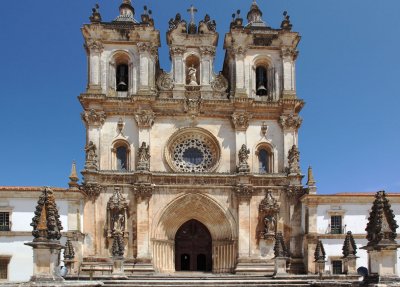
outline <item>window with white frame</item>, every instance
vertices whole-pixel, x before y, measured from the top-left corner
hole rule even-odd
[[[8,212],[0,211],[0,231],[10,231],[11,224],[10,223],[10,212]]]
[[[340,215],[332,215],[331,218],[331,225],[330,223],[331,229],[330,227],[331,232],[329,233],[334,234],[341,234],[343,233],[342,224],[342,216]]]

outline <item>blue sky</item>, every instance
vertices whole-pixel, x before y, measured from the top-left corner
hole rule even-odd
[[[288,10],[295,30],[301,33],[300,53],[297,63],[297,81],[298,95],[307,102],[301,114],[304,119],[300,134],[300,145],[302,169],[305,174],[309,164],[313,166],[319,194],[352,191],[375,191],[379,189],[390,191],[400,191],[399,161],[400,155],[399,85],[400,81],[400,23],[398,19],[400,0],[375,1],[369,0],[336,1],[306,0],[257,0],[264,13],[263,19],[272,27],[279,27],[283,10]],[[0,11],[1,29],[0,108],[1,154],[0,185],[46,185],[66,187],[72,160],[76,160],[79,169],[83,169],[85,136],[84,127],[80,117],[81,107],[76,97],[86,88],[86,60],[80,28],[86,22],[96,1],[56,1],[52,0],[26,1],[3,1]],[[217,21],[217,30],[220,34],[215,71],[221,70],[224,53],[222,49],[223,38],[228,29],[232,13],[239,8],[245,18],[252,0],[168,0],[133,1],[138,20],[145,4],[153,10],[156,26],[161,32],[160,64],[167,71],[170,66],[165,37],[169,19],[179,12],[188,20],[187,8],[192,4],[198,8],[197,22],[207,13]],[[109,21],[118,15],[119,0],[99,0],[103,20]]]

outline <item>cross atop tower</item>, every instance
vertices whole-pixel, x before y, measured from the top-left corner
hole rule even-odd
[[[191,22],[189,23],[195,23],[195,13],[199,11],[197,10],[192,4],[191,7],[186,11],[190,13],[191,17]]]

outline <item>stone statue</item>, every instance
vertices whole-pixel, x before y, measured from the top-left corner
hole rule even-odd
[[[95,144],[91,141],[86,145],[85,149],[86,155],[85,169],[90,170],[97,170],[97,156],[96,151],[97,149]]]
[[[119,233],[123,234],[123,233],[125,230],[125,219],[124,215],[125,214],[119,213],[114,220],[113,227],[113,233]]]
[[[197,70],[194,66],[193,64],[192,66],[188,68],[188,73],[189,85],[193,86],[197,86],[198,85],[197,80],[196,74]]]
[[[216,24],[215,20],[211,20],[210,16],[207,14],[206,14],[203,21],[202,19],[199,23],[199,29],[198,29],[200,34],[203,34],[209,32],[215,32],[216,30]]]
[[[276,219],[274,215],[264,216],[264,236],[270,234],[274,234],[275,236]]]
[[[248,162],[250,151],[244,143],[238,153],[239,161],[238,171],[241,172],[250,172],[250,168]]]
[[[150,151],[149,146],[147,146],[145,142],[142,142],[142,144],[138,152],[138,170],[147,171],[149,170],[150,166]]]
[[[301,173],[300,168],[300,163],[299,165],[300,157],[300,153],[296,145],[293,145],[288,154],[288,173],[291,174],[299,174]]]

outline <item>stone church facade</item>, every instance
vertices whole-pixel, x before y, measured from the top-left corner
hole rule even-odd
[[[82,107],[82,119],[86,128],[85,163],[81,185],[73,165],[68,189],[54,189],[59,208],[60,222],[63,226],[64,262],[71,276],[95,276],[147,274],[157,273],[166,274],[182,271],[198,271],[222,274],[271,275],[279,273],[310,274],[329,272],[333,274],[357,274],[357,268],[372,268],[366,251],[359,249],[357,265],[354,250],[366,245],[365,230],[373,198],[372,194],[318,195],[311,167],[304,186],[298,147],[298,130],[303,122],[299,114],[305,103],[296,94],[296,61],[300,36],[293,29],[286,11],[279,29],[270,28],[262,18],[262,12],[254,0],[244,20],[239,12],[235,14],[223,42],[225,53],[223,68],[219,73],[214,70],[215,52],[219,36],[216,30],[216,23],[207,15],[198,23],[194,21],[195,7],[188,9],[191,18],[185,21],[179,13],[168,22],[167,42],[172,63],[170,71],[164,71],[159,64],[160,33],[155,27],[150,10],[145,9],[139,20],[135,19],[135,10],[130,0],[122,0],[119,17],[109,22],[103,21],[98,6],[93,9],[89,24],[83,25],[82,30],[88,62],[88,88],[78,97]],[[34,205],[40,188],[0,187],[0,265],[5,262],[13,280],[27,279],[13,272],[32,250],[21,244],[28,240],[29,219],[23,211]],[[392,263],[387,274],[398,274],[395,226],[394,218],[400,219],[400,194],[390,194],[393,212],[384,216],[389,219],[391,252],[385,260]]]
[[[85,205],[83,229],[88,238],[83,246],[83,258],[94,256],[108,258],[113,254],[112,246],[116,214],[122,214],[124,223],[122,230],[124,257],[137,258],[135,267],[162,272],[172,272],[176,270],[209,270],[217,273],[246,272],[264,272],[269,266],[273,272],[273,249],[275,232],[282,232],[286,244],[290,246],[293,272],[304,271],[300,197],[309,191],[300,183],[303,177],[299,167],[298,132],[302,119],[298,116],[305,102],[296,96],[295,81],[295,64],[300,36],[291,30],[290,18],[286,15],[280,29],[271,29],[262,19],[262,12],[254,2],[245,20],[236,15],[224,40],[225,56],[223,71],[214,73],[214,61],[218,35],[215,22],[208,15],[198,24],[194,22],[194,8],[189,9],[193,18],[186,22],[179,14],[170,20],[167,38],[173,69],[168,72],[161,69],[158,61],[159,31],[155,29],[151,15],[146,11],[137,22],[130,1],[124,1],[120,8],[121,15],[112,22],[102,22],[99,11],[95,9],[90,22],[82,28],[88,60],[89,81],[87,89],[79,98],[84,110],[82,115],[87,131],[86,162],[83,189],[91,198]],[[107,205],[116,193],[126,205],[114,214]],[[188,247],[195,243],[197,251]]]

